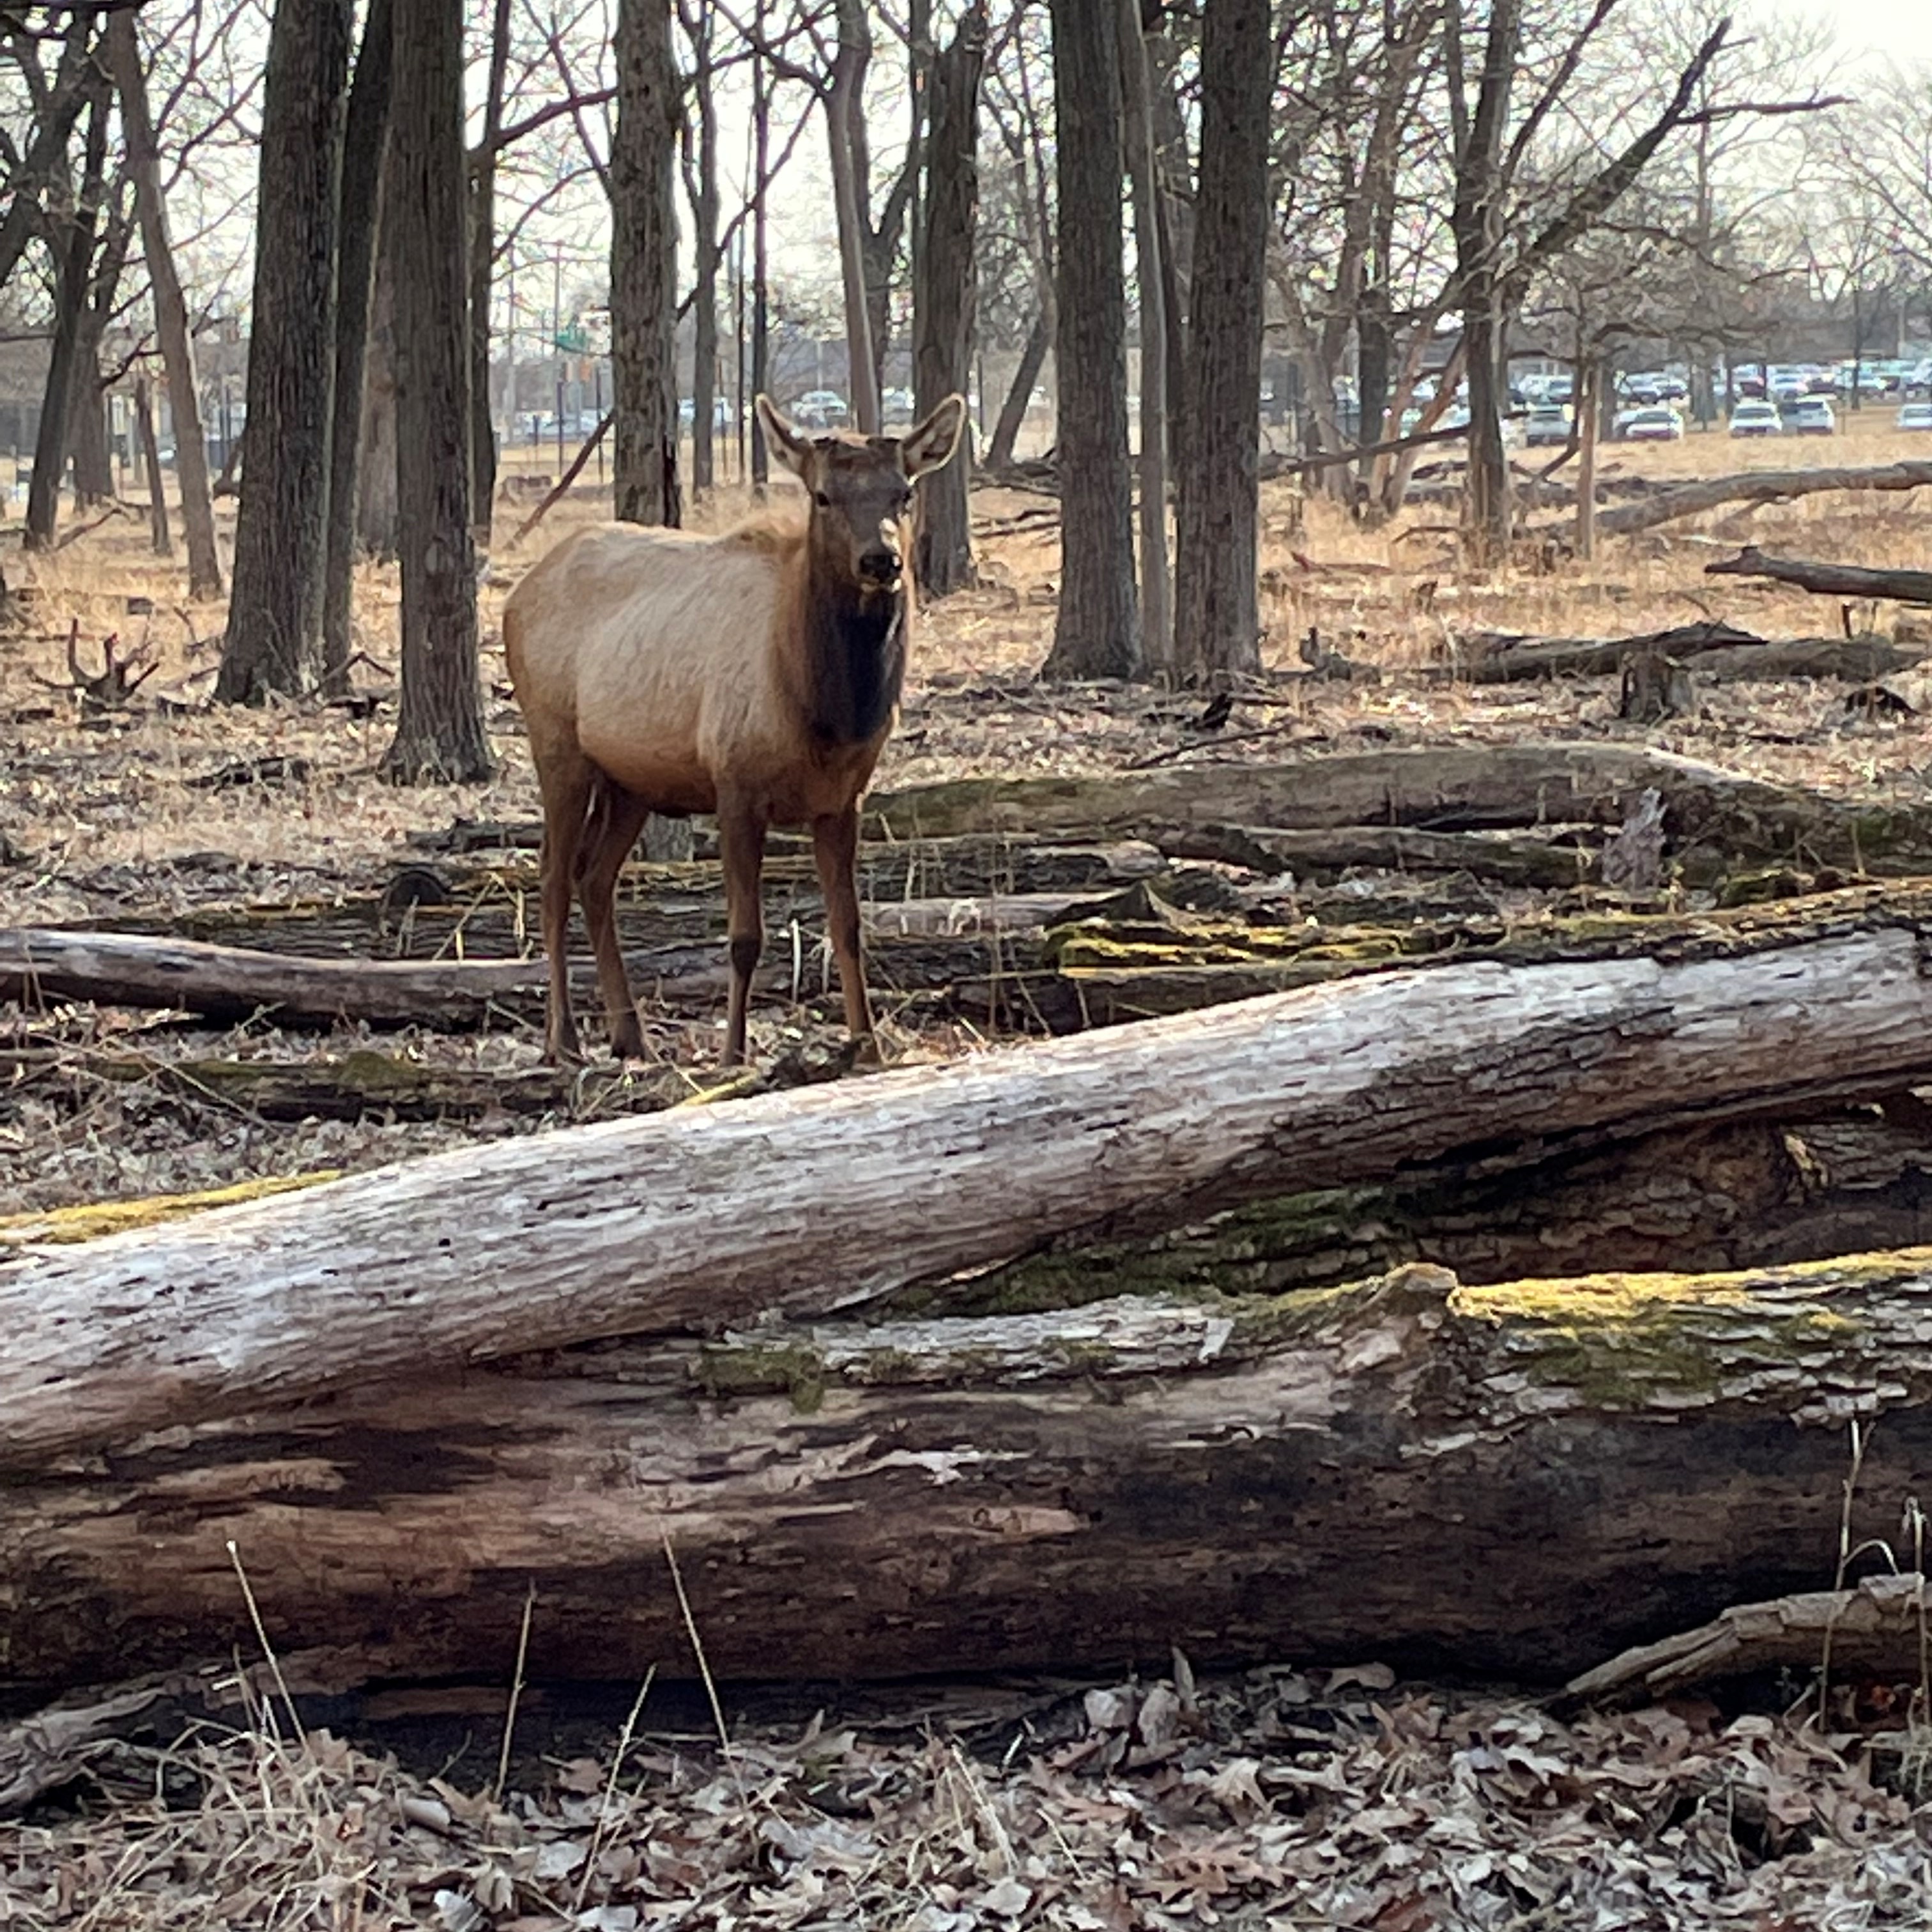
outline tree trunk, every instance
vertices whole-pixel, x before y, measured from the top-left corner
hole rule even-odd
[[[188,551],[190,597],[196,599],[219,598],[224,589],[189,320],[175,260],[134,12],[123,10],[109,15],[104,41],[119,103],[141,232],[174,431],[176,471]]]
[[[1822,491],[1899,492],[1932,487],[1932,464],[1921,460],[1865,467],[1822,467],[1814,470],[1758,471],[1681,484],[1600,512],[1597,524],[1600,534],[1628,535],[1732,502],[1756,504],[1780,502]]]
[[[719,213],[718,116],[715,92],[712,14],[710,7],[700,4],[689,25],[694,61],[691,80],[697,120],[695,176],[691,197],[694,228],[694,275],[692,299],[693,354],[692,483],[694,493],[715,488],[715,403],[718,384],[718,277],[722,257],[718,238]]]
[[[68,442],[68,428],[80,373],[81,338],[93,266],[96,227],[103,188],[106,143],[106,100],[98,84],[92,89],[82,171],[70,211],[54,220],[50,232],[56,237],[54,329],[35,446],[24,530],[25,547],[31,550],[53,548]]]
[[[1178,467],[1175,662],[1190,682],[1219,685],[1261,670],[1258,600],[1259,387],[1268,229],[1268,159],[1273,85],[1273,45],[1267,0],[1214,0],[1207,9],[1202,47],[1202,152],[1183,412],[1190,426],[1185,454]]]
[[[396,286],[398,475],[401,593],[401,700],[396,736],[382,760],[382,774],[394,782],[463,782],[486,779],[495,769],[484,723],[479,669],[475,553],[470,511],[469,346],[466,329],[466,193],[461,14],[444,0],[394,0],[394,196],[388,232]]]
[[[677,80],[670,53],[669,0],[620,0],[616,40],[618,112],[609,168],[612,218],[611,308],[613,338],[615,514],[620,521],[676,526],[682,518],[678,476],[674,287],[676,239],[674,198]]]
[[[349,97],[340,196],[340,211],[322,627],[322,687],[327,696],[344,696],[350,687],[349,662],[354,649],[352,598],[357,536],[357,502],[373,278],[379,232],[380,187],[387,141],[393,64],[392,0],[370,0]]]
[[[1522,38],[1522,0],[1496,0],[1489,17],[1475,110],[1457,139],[1453,230],[1456,248],[1456,286],[1462,317],[1470,418],[1465,538],[1472,560],[1479,566],[1492,566],[1507,554],[1512,531],[1507,454],[1502,438],[1501,380],[1505,325],[1498,264],[1502,240],[1504,139]],[[1459,60],[1450,85],[1461,86]]]
[[[114,500],[117,490],[106,426],[106,397],[100,368],[98,345],[84,344],[76,362],[74,393],[69,402],[68,444],[76,508],[97,507]]]
[[[1146,54],[1138,0],[1120,0],[1117,15],[1120,52],[1124,131],[1132,192],[1136,253],[1139,334],[1139,492],[1140,588],[1143,655],[1149,674],[1172,681],[1176,670],[1168,532],[1168,428],[1166,312],[1160,244],[1159,190]]]
[[[248,362],[248,419],[252,442],[236,530],[233,583],[215,697],[221,703],[259,703],[271,692],[294,695],[312,689],[320,672],[334,356],[336,260],[344,98],[352,41],[349,0],[277,0],[265,81],[255,270]]]
[[[915,302],[915,418],[922,421],[950,394],[969,391],[974,335],[978,182],[976,159],[979,96],[986,44],[986,14],[982,5],[964,14],[952,42],[933,62],[924,231]],[[971,424],[957,460],[922,482],[916,579],[923,590],[937,597],[971,586],[976,580],[970,530]]]
[[[470,175],[466,314],[470,359],[471,503],[476,544],[487,549],[490,542],[497,472],[497,450],[491,403],[491,298],[495,252],[495,186],[511,34],[511,0],[494,0],[480,149]]]
[[[1246,1202],[1383,1178],[1419,1163],[1552,1143],[1581,1149],[1629,1132],[1898,1093],[1932,1072],[1932,996],[1913,926],[1882,915],[1793,929],[1737,922],[1707,946],[1511,966],[1475,960],[1348,981],[898,1075],[463,1150],[66,1252],[31,1252],[0,1272],[0,1326],[9,1336],[10,1378],[0,1389],[0,1467],[28,1470],[141,1435],[392,1378],[459,1370],[486,1358],[622,1334],[718,1330],[778,1316],[818,1315],[920,1284],[938,1297],[970,1292],[960,1278],[1053,1244],[1146,1241]],[[892,1205],[920,1202],[916,1229]]]
[[[165,490],[148,387],[145,375],[136,375],[134,390],[134,424],[149,496],[152,546],[155,556],[172,557],[172,548]]]
[[[1003,470],[1013,461],[1016,442],[1055,333],[1055,318],[1050,290],[1043,292],[1041,303],[1023,347],[1020,362],[1000,411],[986,453],[986,463],[988,470]]]
[[[858,158],[862,140],[857,125],[864,115],[863,89],[872,55],[872,41],[863,0],[838,0],[838,46],[824,103],[838,233],[847,342],[850,397],[854,423],[863,434],[878,434],[881,428],[877,355],[872,338],[865,257],[868,212],[862,204]]]
[[[769,192],[763,188],[770,180],[770,79],[764,43],[766,0],[754,0],[754,43],[750,50],[752,80],[752,128],[754,179],[763,190],[756,194],[752,210],[752,364],[751,388],[753,396],[768,393],[771,386],[769,363]],[[760,420],[754,409],[749,428],[752,482],[755,493],[762,496],[769,482],[770,457]]]
[[[1576,515],[1574,543],[1577,558],[1586,562],[1594,559],[1596,553],[1597,509],[1597,470],[1601,413],[1600,404],[1604,372],[1600,362],[1593,360],[1581,365],[1578,370],[1577,422],[1580,428],[1576,492]]]
[[[374,243],[369,321],[359,419],[358,475],[354,514],[357,544],[364,553],[380,561],[395,556],[400,542],[397,491],[395,282],[386,236],[392,171],[391,143],[385,141]]]
[[[1051,678],[1136,677],[1142,668],[1128,465],[1121,193],[1121,105],[1115,0],[1053,0],[1052,11],[1058,140],[1057,336],[1058,442],[1062,478],[1062,575],[1054,642],[1042,674]]]

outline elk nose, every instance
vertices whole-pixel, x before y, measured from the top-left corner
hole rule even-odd
[[[896,552],[882,544],[869,548],[861,554],[857,563],[861,576],[870,582],[890,585],[898,577],[901,561]]]

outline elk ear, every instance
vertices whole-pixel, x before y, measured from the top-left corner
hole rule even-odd
[[[910,431],[900,443],[902,459],[907,478],[910,481],[931,470],[941,467],[952,458],[960,444],[966,420],[965,399],[956,392],[944,399],[927,418]]]
[[[811,446],[808,440],[800,434],[786,419],[766,394],[761,393],[755,399],[755,410],[770,451],[782,466],[802,478]]]

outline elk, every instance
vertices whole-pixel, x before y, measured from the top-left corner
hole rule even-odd
[[[808,824],[850,1034],[864,1042],[873,1030],[862,958],[856,867],[860,802],[896,716],[914,610],[910,562],[914,484],[952,457],[964,424],[964,399],[954,394],[902,438],[800,433],[761,394],[755,405],[771,452],[805,485],[806,519],[763,518],[715,538],[614,524],[578,533],[551,550],[518,585],[505,608],[502,634],[515,696],[525,718],[544,808],[541,920],[548,965],[548,1054],[555,1060],[580,1058],[564,952],[574,885],[580,902],[617,1057],[641,1056],[642,1030],[616,932],[614,896],[618,874],[649,814],[716,813],[725,884],[730,985],[724,1064],[743,1060],[749,987],[764,942],[760,875],[767,828]]]

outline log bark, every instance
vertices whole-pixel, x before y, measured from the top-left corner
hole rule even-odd
[[[1558,958],[1530,967],[1455,960],[1426,972],[1384,974],[1167,1021],[741,1102],[478,1147],[9,1266],[0,1274],[0,1331],[9,1335],[10,1380],[0,1390],[0,1468],[31,1468],[160,1430],[510,1354],[618,1335],[704,1330],[769,1316],[818,1315],[993,1264],[1067,1238],[1131,1239],[1256,1198],[1369,1180],[1474,1148],[1594,1136],[1896,1091],[1932,1072],[1932,980],[1924,968],[1924,910],[1846,896],[1838,921],[1792,928],[1778,918],[1690,922],[1668,956]]]
[[[1900,491],[1932,485],[1932,462],[1913,461],[1874,466],[1754,472],[1683,484],[1599,513],[1596,520],[1598,534],[1628,535],[1736,502],[1760,504],[1781,502],[1825,490]]]
[[[1747,1598],[1774,1598],[1828,1579],[1838,1539],[1848,1415],[1870,1422],[1852,1534],[1890,1533],[1902,1497],[1932,1482],[1932,1259],[1922,1251],[1740,1277],[1601,1277],[1468,1287],[1434,1268],[1286,1299],[1111,1300],[1071,1313],[783,1328],[711,1344],[622,1345],[446,1370],[119,1444],[108,1456],[30,1469],[0,1487],[0,1563],[11,1682],[32,1691],[254,1648],[228,1550],[244,1564],[267,1635],[298,1684],[508,1673],[531,1592],[527,1676],[555,1680],[697,1673],[665,1551],[671,1550],[711,1670],[721,1677],[872,1678],[918,1672],[1124,1665],[1182,1649],[1198,1665],[1288,1656],[1556,1681]]]
[[[1932,571],[1871,568],[1809,560],[1771,557],[1754,546],[1747,546],[1736,559],[1707,564],[1705,574],[1761,578],[1787,584],[1817,594],[1856,598],[1876,598],[1916,604],[1932,604]]]

